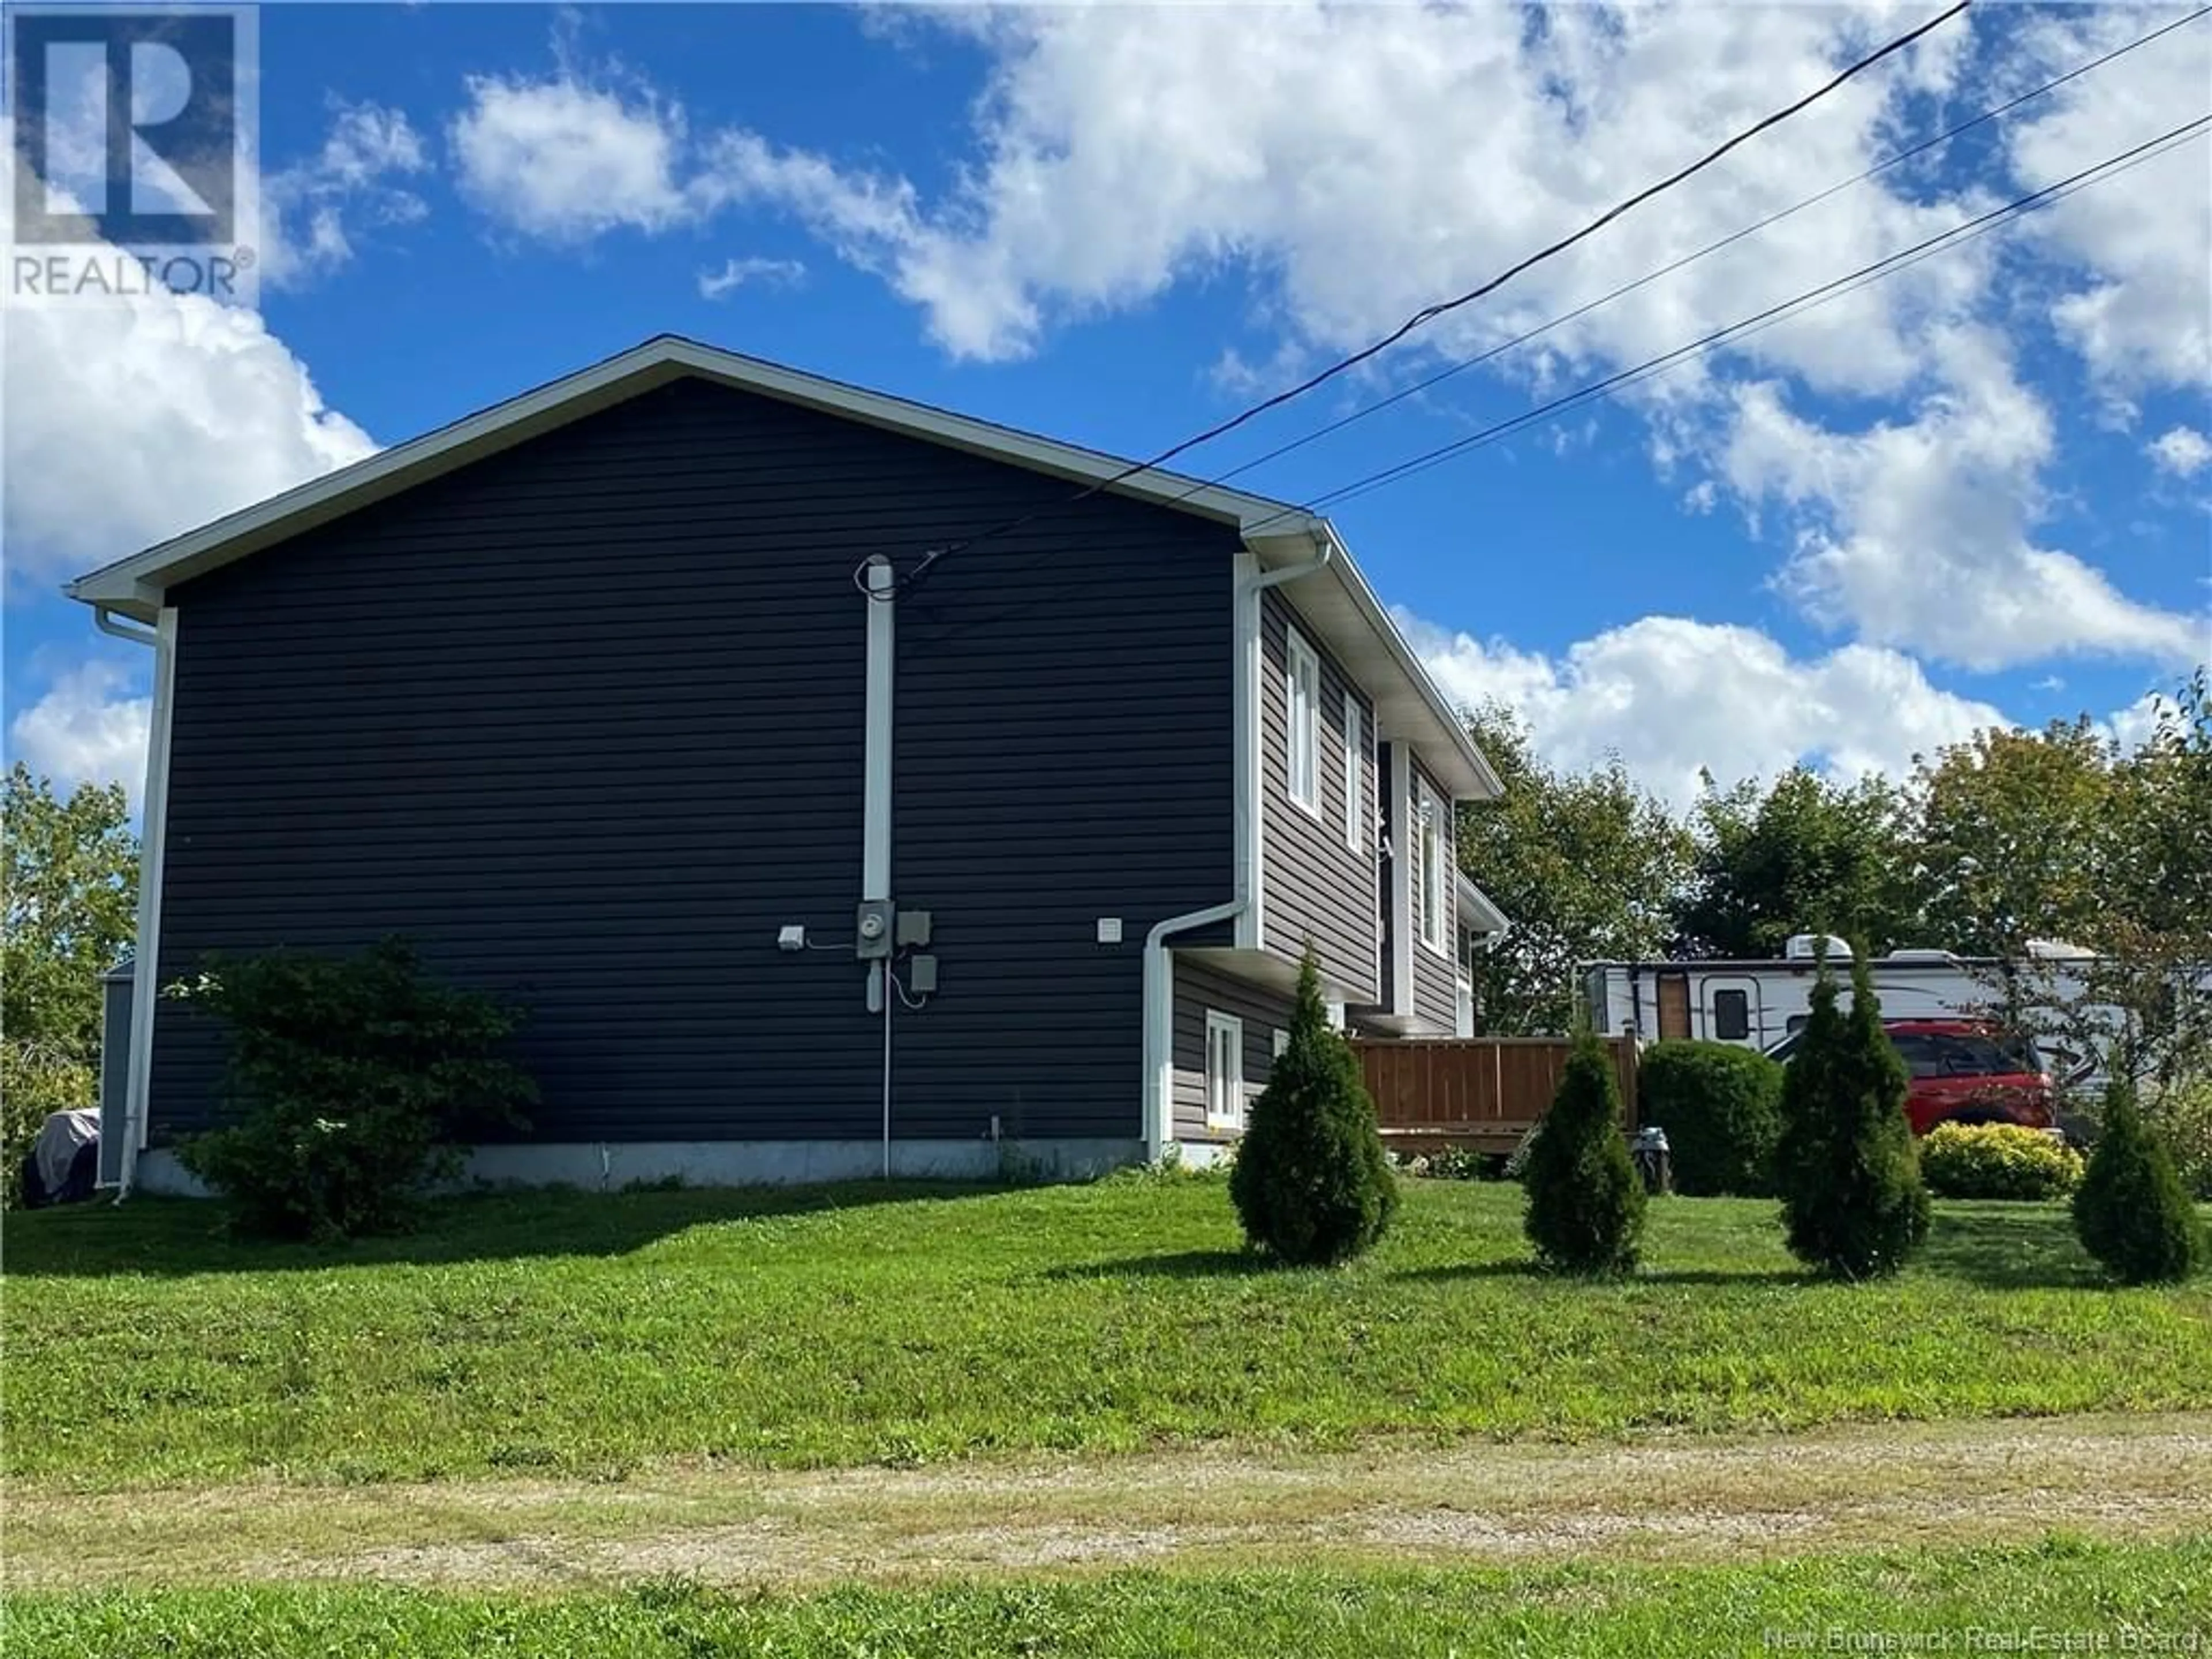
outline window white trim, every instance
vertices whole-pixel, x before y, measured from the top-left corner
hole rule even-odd
[[[1416,778],[1414,788],[1414,860],[1418,881],[1413,895],[1418,936],[1425,946],[1438,955],[1449,955],[1449,914],[1446,909],[1446,840],[1442,806],[1425,779]]]
[[[1242,1130],[1244,1114],[1243,1023],[1238,1018],[1208,1009],[1205,1018],[1205,1053],[1204,1057],[1205,1121],[1207,1127]]]
[[[1273,1029],[1271,1054],[1273,1058],[1280,1058],[1288,1049],[1291,1034],[1287,1029],[1279,1027]]]
[[[1291,801],[1317,816],[1320,812],[1320,761],[1319,726],[1320,668],[1318,656],[1295,629],[1286,629],[1285,696],[1286,786]]]
[[[1364,850],[1363,802],[1364,773],[1363,710],[1356,696],[1348,690],[1343,698],[1343,780],[1345,794],[1344,830],[1346,847],[1356,854]]]

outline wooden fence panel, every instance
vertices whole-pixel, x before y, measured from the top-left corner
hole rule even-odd
[[[1359,1059],[1384,1134],[1396,1143],[1419,1147],[1458,1145],[1486,1151],[1510,1151],[1543,1115],[1557,1091],[1572,1044],[1566,1038],[1415,1039],[1354,1039],[1351,1045]],[[1633,1037],[1608,1039],[1623,1102],[1625,1125],[1632,1130],[1637,1121],[1637,1048]]]

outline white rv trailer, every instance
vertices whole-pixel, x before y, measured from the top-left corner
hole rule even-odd
[[[1647,1040],[1684,1037],[1729,1042],[1764,1051],[1801,1028],[1808,1018],[1823,944],[1832,971],[1842,978],[1849,973],[1850,950],[1842,939],[1797,934],[1779,959],[1601,962],[1583,964],[1583,998],[1594,1027],[1602,1036],[1632,1034]],[[2080,1003],[2089,955],[2077,947],[2036,941],[2024,961],[1961,957],[1940,950],[1902,949],[1869,962],[1872,981],[1886,1018],[1942,1018],[1988,1014],[2010,997],[2024,1011],[2050,1011],[2032,1023],[2054,1076],[2078,1075],[2096,1056],[2072,1054],[2066,1040],[2039,1033],[2057,1024],[2056,1011]]]

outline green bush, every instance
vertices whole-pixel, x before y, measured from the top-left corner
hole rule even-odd
[[[2142,1106],[2142,1115],[2172,1159],[2185,1188],[2199,1202],[2212,1202],[2212,1077],[2197,1077],[2166,1086]]]
[[[1895,1273],[1926,1238],[1930,1209],[1904,1104],[1909,1082],[1904,1062],[1881,1028],[1879,1007],[1862,955],[1853,962],[1853,1006],[1848,1017],[1838,1011],[1836,983],[1824,968],[1813,991],[1810,1017],[1784,1076],[1782,1135],[1776,1158],[1788,1247],[1802,1261],[1833,1278],[1858,1279]]]
[[[168,992],[204,1006],[229,1027],[228,1080],[240,1121],[185,1141],[179,1152],[185,1168],[235,1201],[243,1228],[278,1237],[335,1238],[396,1229],[426,1183],[458,1168],[457,1140],[493,1126],[521,1127],[520,1109],[538,1097],[532,1079],[494,1053],[519,1024],[519,1017],[491,997],[432,982],[408,943],[393,937],[349,959],[281,952],[252,958],[211,961],[202,975]]]
[[[1620,1102],[1612,1059],[1595,1036],[1586,1029],[1577,1034],[1557,1094],[1529,1146],[1523,1173],[1528,1199],[1523,1227],[1542,1264],[1557,1271],[1594,1275],[1632,1271],[1638,1257],[1646,1196],[1622,1133]]]
[[[2203,1248],[2194,1209],[2166,1150],[2142,1121],[2128,1083],[2115,1079],[2106,1097],[2100,1136],[2072,1204],[2076,1231],[2085,1247],[2117,1279],[2128,1284],[2181,1281],[2192,1273]]]
[[[1936,1127],[1920,1144],[1919,1155],[1923,1176],[1931,1193],[1945,1198],[2031,1201],[2064,1197],[2078,1185],[2083,1169],[2082,1157],[2051,1134],[2013,1124],[1972,1125],[1946,1122]]]
[[[1330,1027],[1320,994],[1317,964],[1309,950],[1301,971],[1286,1048],[1273,1062],[1269,1082],[1256,1100],[1230,1178],[1231,1195],[1249,1246],[1288,1264],[1315,1265],[1340,1262],[1363,1253],[1383,1234],[1395,1210],[1398,1196],[1357,1058],[1341,1036]]]
[[[1656,1043],[1643,1054],[1638,1073],[1638,1120],[1667,1131],[1676,1190],[1692,1195],[1771,1196],[1775,1191],[1774,1158],[1780,1134],[1783,1066],[1763,1054],[1726,1042],[1675,1040]]]

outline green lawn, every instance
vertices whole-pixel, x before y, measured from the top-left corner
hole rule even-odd
[[[357,1586],[17,1597],[9,1610],[9,1659],[228,1659],[247,1653],[266,1659],[413,1659],[496,1652],[517,1659],[579,1656],[843,1656],[1127,1659],[1296,1653],[1310,1659],[1519,1653],[1662,1659],[1665,1656],[1883,1650],[1840,1641],[1893,1641],[1892,1651],[2094,1651],[2051,1641],[2103,1638],[2106,1651],[2203,1651],[2212,1644],[2212,1544],[2112,1547],[2054,1540],[2023,1549],[1818,1559],[1753,1566],[1655,1570],[1592,1567],[1358,1573],[1310,1570],[1190,1577],[1152,1573],[904,1589],[846,1589],[802,1598],[722,1595],[672,1583],[544,1599],[453,1595]],[[1949,1632],[1950,1648],[1927,1645],[1929,1632]]]
[[[708,1457],[781,1466],[931,1461],[1006,1449],[1108,1451],[1216,1436],[1326,1447],[1378,1432],[1515,1436],[1797,1425],[1838,1419],[2212,1407],[2212,1284],[2124,1292],[2102,1286],[2056,1206],[1942,1205],[1927,1257],[1898,1282],[1854,1287],[1808,1283],[1792,1269],[1766,1203],[1675,1200],[1655,1205],[1647,1273],[1617,1286],[1552,1282],[1527,1271],[1516,1188],[1411,1182],[1397,1228],[1375,1257],[1345,1271],[1268,1272],[1243,1257],[1222,1183],[1119,1179],[1085,1188],[504,1194],[446,1203],[420,1234],[337,1253],[230,1243],[213,1206],[150,1200],[6,1218],[4,1468],[14,1479],[93,1487],[262,1476],[347,1481],[531,1471],[613,1476],[653,1459]]]

